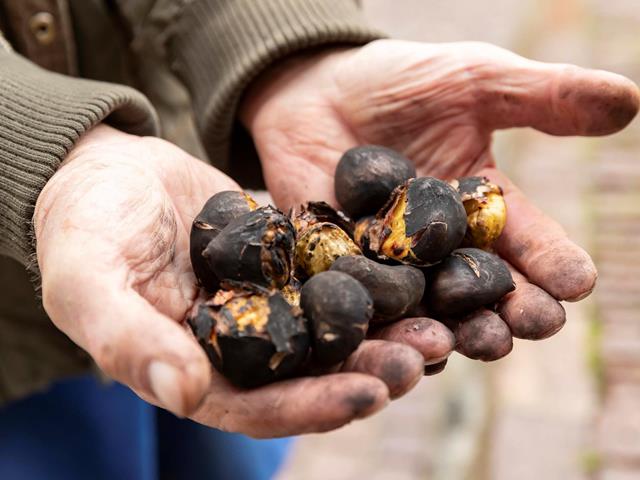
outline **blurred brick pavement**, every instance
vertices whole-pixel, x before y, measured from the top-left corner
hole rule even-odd
[[[372,419],[358,422],[333,433],[302,438],[280,480],[433,479],[507,480],[640,479],[640,121],[636,121],[625,133],[599,139],[560,139],[524,130],[500,132],[494,148],[498,162],[538,206],[560,222],[577,242],[593,253],[599,268],[599,286],[589,301],[566,305],[568,324],[557,336],[543,342],[516,341],[513,354],[494,364],[479,364],[454,355],[443,374],[423,380],[415,390]],[[365,10],[372,22],[398,38],[431,41],[479,40],[492,42],[538,60],[564,62],[613,70],[640,82],[640,0],[398,0],[364,0]]]

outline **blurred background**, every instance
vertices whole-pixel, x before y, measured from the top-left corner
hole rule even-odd
[[[556,138],[532,131],[512,130],[497,134],[494,149],[498,163],[539,207],[561,223],[574,239],[595,257],[600,275],[596,291],[587,301],[565,305],[568,321],[562,332],[543,342],[515,341],[513,353],[493,364],[482,364],[454,354],[442,374],[424,379],[410,394],[394,403],[382,413],[329,434],[301,437],[278,480],[413,480],[417,479],[450,480],[572,480],[576,479],[640,480],[640,120],[636,120],[627,130],[612,137],[588,139]],[[615,71],[640,83],[640,0],[362,0],[369,21],[397,38],[435,42],[474,40],[490,42],[537,60],[570,63]]]

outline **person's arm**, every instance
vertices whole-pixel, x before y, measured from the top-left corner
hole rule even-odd
[[[136,90],[123,86],[74,78],[46,71],[14,52],[8,42],[0,33],[0,133],[0,255],[9,256],[30,267],[37,276],[37,264],[33,262],[34,250],[31,220],[38,195],[79,138],[92,127],[104,121],[130,134],[156,134],[158,128],[154,109],[144,96]]]
[[[0,256],[13,258],[29,269],[30,276],[37,290],[40,283],[40,272],[35,257],[35,238],[32,222],[35,204],[42,190],[81,137],[101,121],[111,124],[126,132],[141,134],[153,134],[157,132],[156,113],[143,94],[128,87],[79,79],[50,72],[41,68],[14,52],[8,41],[0,34]],[[0,404],[28,395],[65,375],[90,370],[90,364],[79,350],[44,320],[39,323],[42,316],[35,306],[28,310],[25,300],[15,296],[11,290],[0,293],[6,301],[23,302],[9,313],[3,310],[0,328],[2,368],[0,372]],[[16,312],[31,311],[29,321],[24,321]],[[23,277],[17,277],[14,282],[22,286]],[[9,260],[5,258],[3,265],[8,265]]]
[[[233,128],[239,126],[236,122],[238,105],[248,86],[261,74],[290,55],[304,51],[340,46],[359,46],[385,35],[381,32],[367,25],[355,0],[199,0],[187,2],[156,1],[153,9],[142,18],[129,2],[120,1],[121,9],[137,34],[163,40],[168,63],[190,92],[196,121],[202,141],[210,160],[217,166],[224,168],[228,166],[229,144]]]
[[[257,436],[277,436],[328,430],[379,411],[388,401],[409,391],[422,375],[423,356],[409,346],[377,340],[365,341],[337,373],[320,377],[303,377],[248,391],[235,389],[212,369],[203,351],[182,324],[197,297],[197,287],[189,260],[188,241],[191,222],[208,197],[218,191],[239,188],[230,178],[165,141],[121,132],[143,134],[155,131],[152,111],[143,97],[132,90],[68,78],[42,71],[7,50],[0,60],[4,96],[0,95],[0,153],[6,174],[0,180],[9,185],[19,179],[12,197],[1,200],[15,212],[17,228],[14,241],[23,247],[4,249],[26,262],[32,250],[28,242],[32,211],[38,268],[41,276],[43,306],[54,325],[85,351],[106,375],[131,387],[138,395],[179,415],[187,415],[204,424]],[[117,126],[95,125],[103,120]],[[24,328],[16,334],[28,335]]]

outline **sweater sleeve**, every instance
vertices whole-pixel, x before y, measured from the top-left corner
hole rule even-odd
[[[335,45],[360,45],[384,36],[366,25],[354,0],[193,0],[184,4],[171,23],[166,36],[167,55],[173,69],[190,90],[197,124],[201,134],[203,144],[210,158],[215,164],[225,168],[232,128],[240,98],[252,80],[277,61],[297,52],[313,47]]]
[[[34,253],[32,238],[32,216],[38,195],[66,155],[83,133],[103,121],[129,133],[140,134],[157,134],[157,121],[154,109],[142,94],[128,87],[68,77],[41,69],[12,51],[8,43],[0,34],[0,132],[0,254],[14,258],[24,265],[28,264]]]

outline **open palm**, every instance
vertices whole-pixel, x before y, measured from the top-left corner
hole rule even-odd
[[[534,207],[512,183],[496,169],[490,150],[492,132],[497,129],[530,126],[544,132],[557,135],[602,135],[615,132],[627,125],[637,112],[640,101],[637,87],[624,77],[601,71],[586,70],[574,66],[533,62],[495,46],[479,43],[428,44],[388,40],[380,40],[358,49],[341,50],[292,59],[257,82],[243,104],[242,119],[252,132],[262,163],[268,187],[277,204],[284,208],[308,199],[323,199],[334,203],[333,174],[342,152],[358,144],[379,144],[399,150],[415,162],[419,174],[447,179],[467,175],[486,175],[504,188],[509,213],[506,228],[497,246],[497,252],[525,275],[515,274],[517,283],[523,284],[527,278],[559,300],[577,300],[592,291],[596,277],[595,267],[586,253],[567,239],[561,227]]]
[[[389,399],[407,392],[422,375],[423,356],[408,345],[381,340],[366,341],[343,366],[341,372],[319,377],[305,377],[246,391],[235,388],[212,369],[202,350],[184,326],[184,317],[193,306],[198,293],[189,261],[189,234],[192,220],[209,196],[219,191],[239,188],[232,180],[163,140],[130,136],[101,125],[84,136],[40,195],[35,216],[38,261],[41,270],[44,307],[56,326],[90,354],[104,372],[134,389],[141,397],[181,415],[187,415],[204,424],[256,436],[276,436],[331,429],[381,409]],[[439,343],[427,338],[420,347],[436,356],[452,350],[446,338]]]

